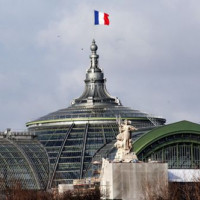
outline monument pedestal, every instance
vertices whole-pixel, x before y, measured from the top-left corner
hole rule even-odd
[[[111,163],[105,159],[102,168],[101,177],[100,175],[101,181],[100,185],[101,187],[101,191],[104,199],[111,199],[134,200],[144,200],[148,194],[145,193],[150,192],[160,192],[160,186],[167,187],[168,181],[168,167],[166,163]]]

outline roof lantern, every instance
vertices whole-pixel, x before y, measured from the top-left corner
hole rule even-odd
[[[98,48],[94,39],[93,40],[91,46],[90,45],[91,54],[90,56],[91,62],[90,66],[86,73],[85,85],[85,89],[82,95],[78,98],[73,100],[72,102],[72,106],[91,106],[109,104],[117,105],[121,105],[121,104],[118,98],[114,97],[111,96],[108,92],[106,88],[106,83],[105,85],[106,79],[105,80],[104,75],[103,71],[99,67],[98,61],[99,55],[96,53]]]

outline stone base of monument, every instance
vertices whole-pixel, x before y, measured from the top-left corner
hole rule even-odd
[[[101,183],[100,184],[101,192],[104,199],[111,199],[134,200],[142,200],[147,199],[154,193],[159,193],[167,188],[168,182],[168,165],[165,163],[112,163],[105,159],[103,162],[102,170],[100,178]]]
[[[126,154],[122,151],[121,153],[118,149],[118,151],[115,157],[114,162],[129,162],[127,163],[132,162],[138,162],[138,160],[137,155],[133,152],[131,152],[127,154]],[[118,153],[120,152],[120,154]]]

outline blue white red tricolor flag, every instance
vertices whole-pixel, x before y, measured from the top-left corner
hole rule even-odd
[[[108,19],[109,15],[106,13],[100,12],[95,10],[94,13],[94,24],[97,25],[109,25],[110,24],[109,17]]]

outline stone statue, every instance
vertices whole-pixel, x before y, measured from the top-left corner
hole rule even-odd
[[[119,133],[116,138],[117,140],[117,141],[114,145],[117,149],[117,154],[116,152],[115,160],[113,161],[117,161],[122,162],[120,161],[130,162],[132,158],[133,153],[130,153],[132,149],[132,142],[131,135],[131,131],[138,130],[133,126],[131,125],[131,121],[126,120],[125,119],[123,123],[119,123]],[[135,159],[135,154],[133,159]]]

